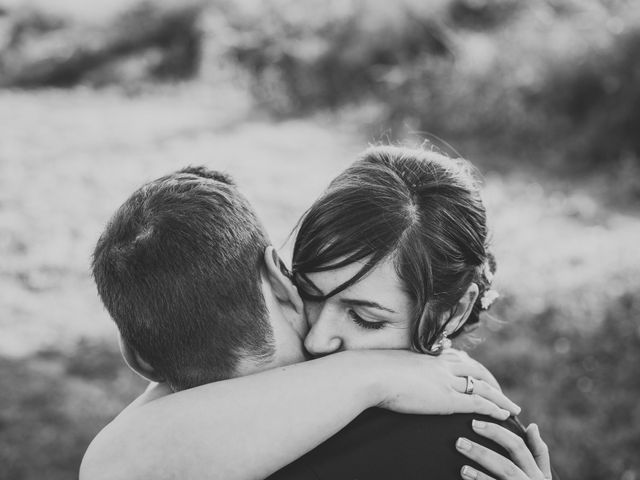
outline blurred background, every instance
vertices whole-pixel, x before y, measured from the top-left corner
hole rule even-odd
[[[182,166],[202,164],[230,172],[256,207],[277,245],[282,245],[299,216],[328,183],[369,143],[392,142],[432,145],[475,162],[483,174],[494,248],[499,264],[496,284],[502,295],[471,354],[489,366],[510,396],[524,407],[523,420],[539,423],[561,478],[640,480],[640,121],[640,3],[633,0],[397,0],[254,0],[166,1],[0,0],[0,479],[75,479],[82,454],[95,434],[144,388],[144,383],[125,368],[117,350],[115,328],[101,306],[89,274],[90,254],[100,232],[113,211],[138,185]]]

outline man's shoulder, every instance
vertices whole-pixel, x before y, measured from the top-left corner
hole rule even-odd
[[[303,468],[313,472],[313,476],[305,476],[300,478],[332,479],[377,478],[423,479],[428,478],[439,479],[460,478],[460,470],[464,464],[475,464],[456,451],[455,442],[460,437],[465,437],[487,446],[504,455],[505,451],[492,442],[476,434],[470,426],[474,418],[496,422],[519,434],[521,430],[515,421],[498,422],[490,418],[473,414],[437,415],[405,415],[379,409],[371,409],[366,411],[336,435],[287,468],[294,470]],[[299,478],[284,476],[276,478]]]
[[[473,418],[496,423],[521,436],[525,435],[518,422],[512,419],[503,422],[478,414],[431,415],[407,415],[380,409],[369,409],[359,416],[349,425],[325,444],[326,451],[335,450],[355,444],[363,444],[362,451],[369,455],[381,455],[426,467],[441,463],[445,459],[461,466],[463,461],[467,461],[455,448],[456,439],[466,437],[478,443],[485,445],[502,454],[507,454],[502,448],[489,440],[476,434],[472,428]],[[394,451],[393,455],[388,455],[390,450]]]
[[[372,433],[376,431],[385,431],[387,440],[390,436],[402,437],[406,442],[413,437],[441,443],[439,439],[455,436],[454,440],[463,435],[472,435],[478,437],[473,431],[471,426],[474,419],[482,420],[498,424],[520,436],[524,436],[524,431],[519,422],[512,417],[505,421],[500,421],[490,417],[473,413],[469,413],[446,415],[407,415],[376,408],[365,411],[340,433],[347,436],[351,432],[356,435],[360,435],[362,430],[368,430]]]

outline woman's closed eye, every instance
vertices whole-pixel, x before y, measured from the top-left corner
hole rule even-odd
[[[374,322],[368,321],[364,319],[359,315],[352,309],[348,309],[347,313],[354,323],[362,328],[375,330],[383,328],[385,325],[385,321]]]

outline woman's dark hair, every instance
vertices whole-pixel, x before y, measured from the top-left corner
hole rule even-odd
[[[337,269],[357,261],[363,261],[363,267],[356,275],[320,299],[327,299],[357,282],[382,260],[388,257],[393,259],[396,271],[413,303],[412,349],[432,353],[432,348],[446,326],[449,314],[473,281],[478,285],[480,293],[466,325],[472,325],[479,321],[482,294],[491,285],[485,265],[489,264],[491,273],[495,270],[495,261],[487,249],[486,215],[472,167],[465,160],[455,160],[432,151],[391,146],[376,146],[366,150],[356,162],[332,181],[328,188],[306,213],[301,221],[294,247],[293,272],[302,291],[307,278],[306,274]]]

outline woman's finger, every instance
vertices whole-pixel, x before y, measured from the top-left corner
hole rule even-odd
[[[522,438],[502,426],[489,422],[485,422],[478,420],[473,420],[472,425],[473,430],[480,435],[491,440],[505,448],[509,454],[513,462],[527,475],[531,478],[537,479],[541,479],[544,475],[535,460],[533,455]]]
[[[534,423],[531,423],[526,429],[528,443],[536,463],[544,475],[545,479],[552,479],[550,459],[548,447],[541,437],[538,426]]]
[[[499,390],[500,388],[497,382],[491,373],[480,363],[469,357],[459,362],[451,362],[450,369],[453,374],[460,377],[471,376],[478,380],[482,380]]]
[[[495,478],[485,474],[482,472],[477,470],[472,467],[464,465],[461,470],[461,478],[465,480],[496,480]]]
[[[497,478],[503,480],[530,480],[523,471],[508,459],[491,450],[468,439],[460,437],[456,443],[456,447],[459,452],[482,466]]]
[[[470,358],[467,353],[462,351],[455,348],[447,348],[442,351],[440,356],[443,358],[447,358],[453,361],[457,362],[465,360],[465,361]]]
[[[499,407],[508,411],[513,415],[517,415],[521,413],[521,408],[507,397],[504,393],[488,384],[482,380],[473,379],[473,393],[478,395],[494,403]],[[461,393],[465,393],[468,381],[466,377],[459,377],[454,384],[454,389]]]
[[[510,412],[500,407],[493,402],[476,394],[469,395],[462,393],[456,393],[453,401],[451,405],[452,409],[452,413],[475,413],[490,416],[498,420],[505,420],[510,417]]]

